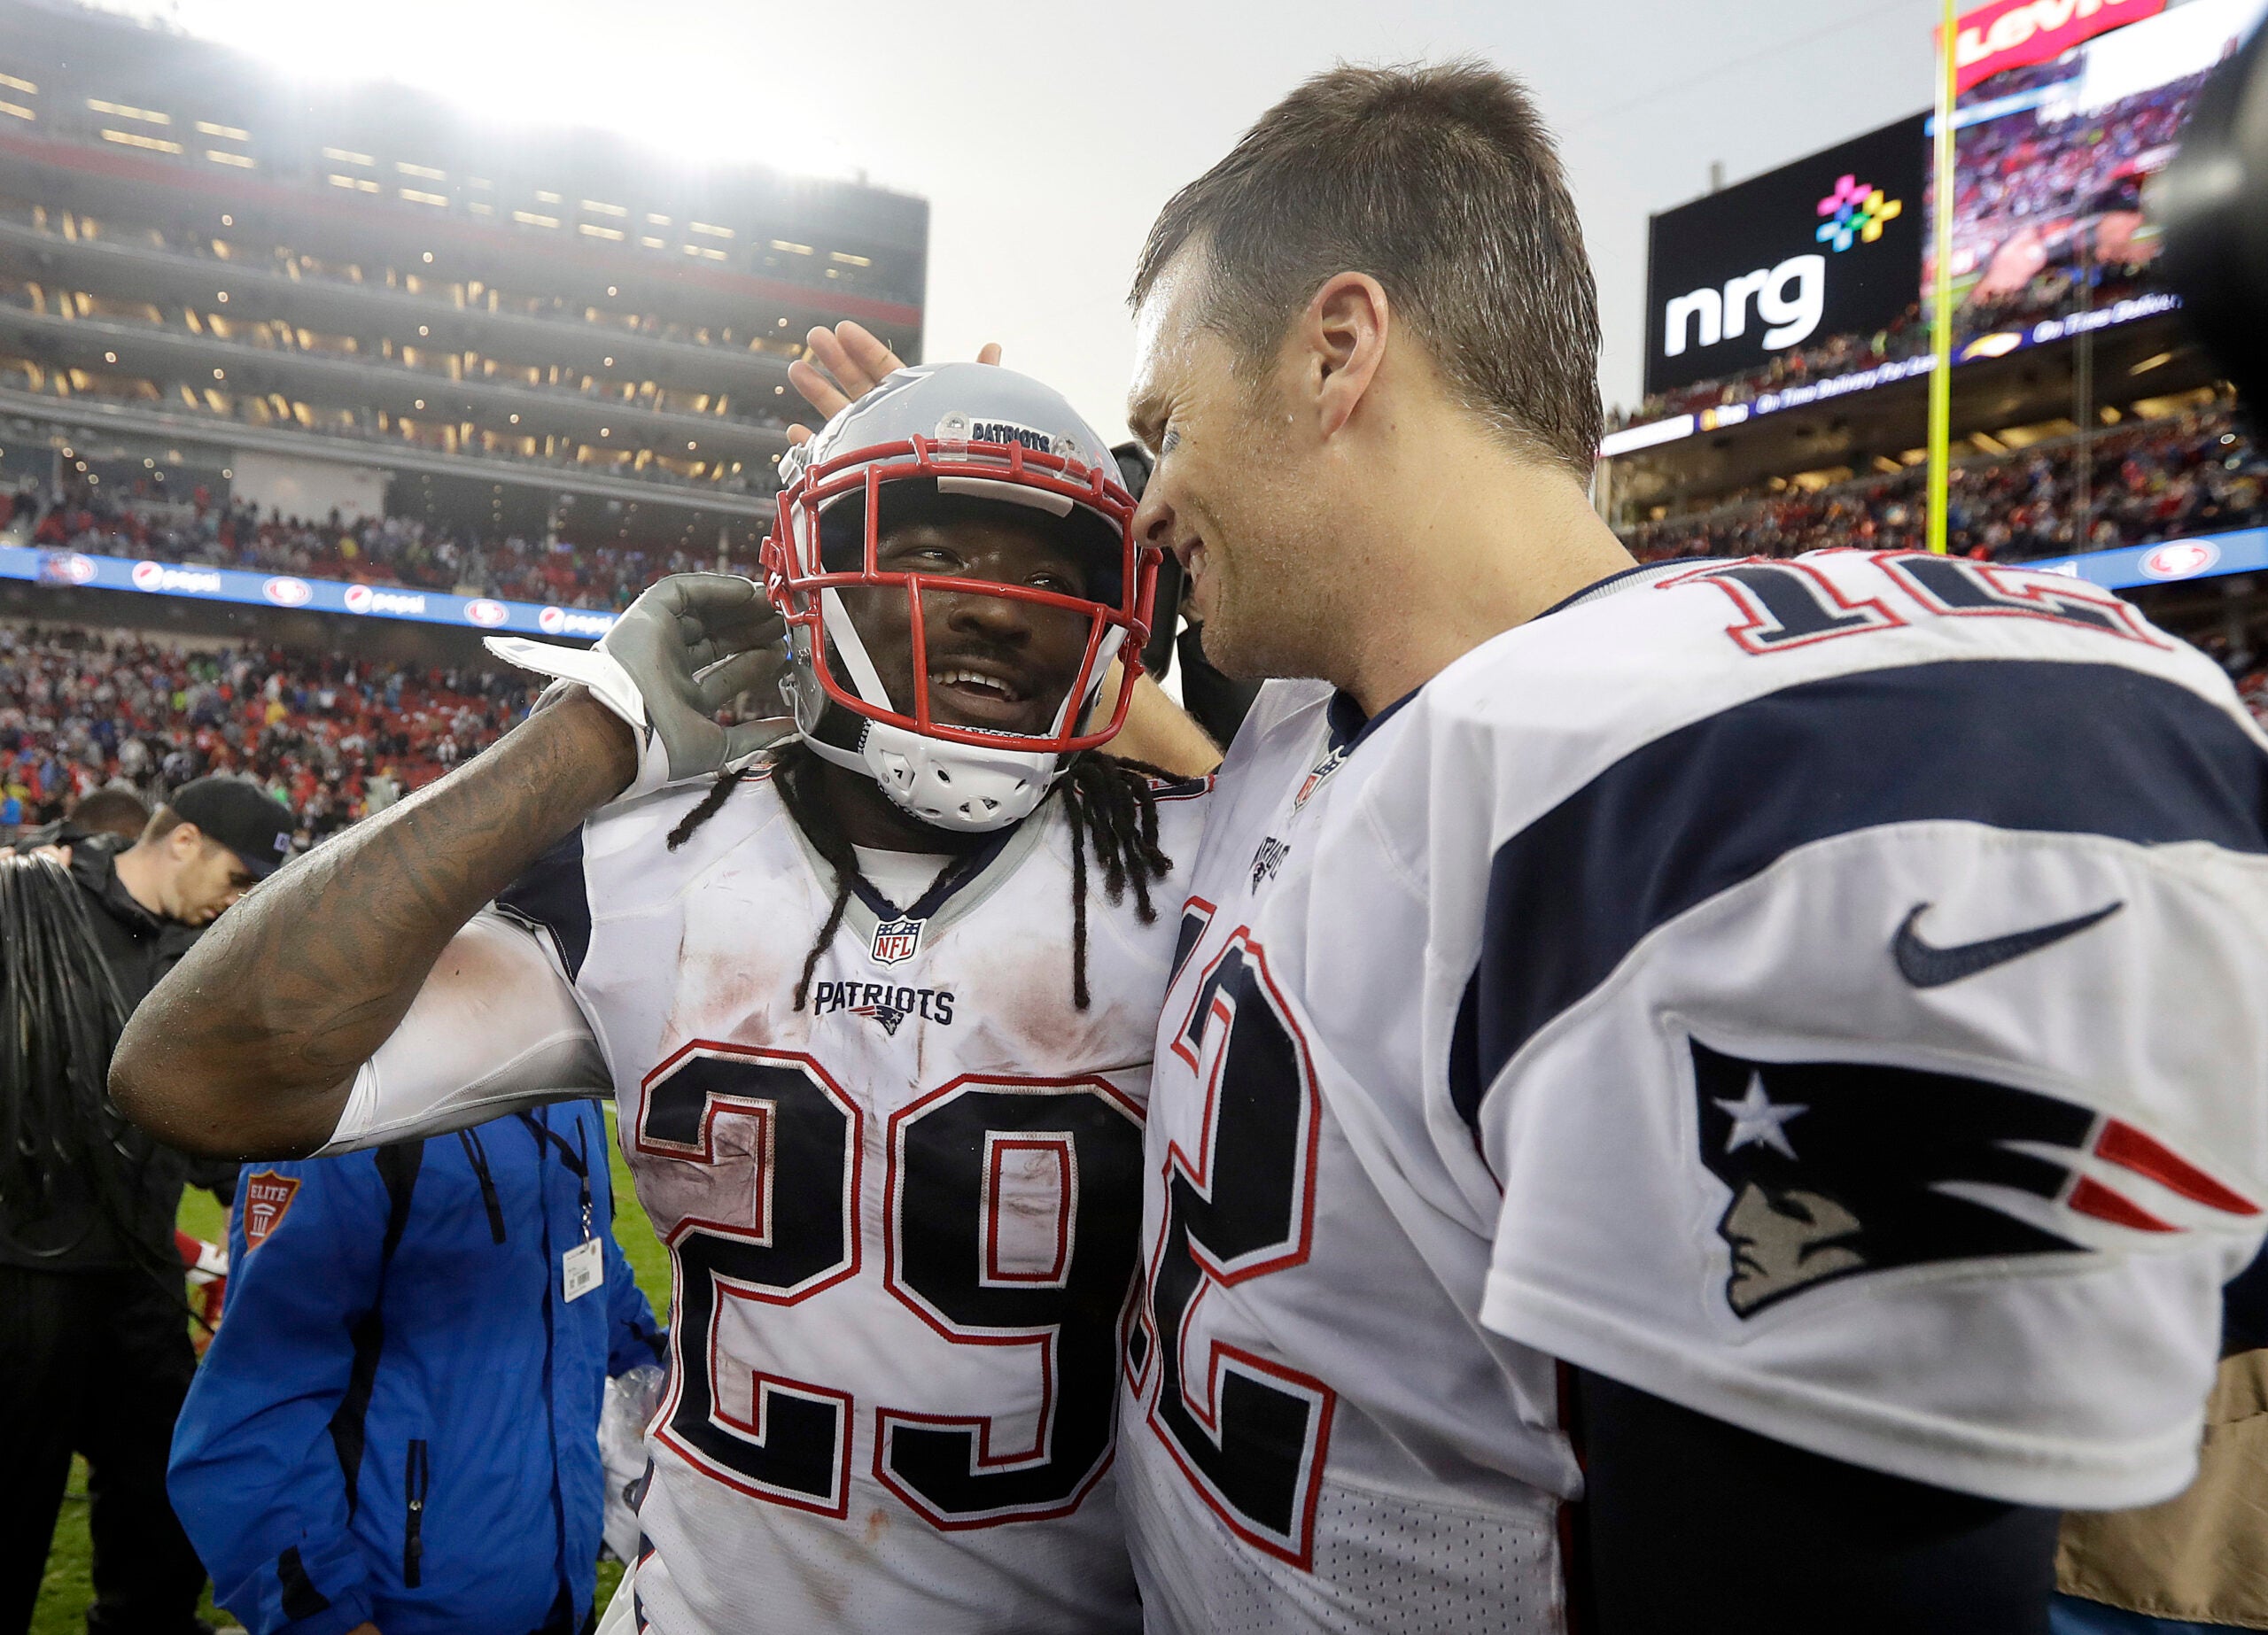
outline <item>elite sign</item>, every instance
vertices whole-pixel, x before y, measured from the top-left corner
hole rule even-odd
[[[1924,213],[1926,140],[1917,115],[1653,218],[1651,225],[1645,390],[1650,393],[1747,372],[1811,340],[1842,334],[1869,334],[1891,323],[1915,300]]]

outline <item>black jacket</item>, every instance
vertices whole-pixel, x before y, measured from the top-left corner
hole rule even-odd
[[[184,1184],[192,1181],[226,1197],[233,1195],[235,1166],[193,1160],[130,1129],[116,1146],[97,1151],[88,1162],[106,1165],[131,1182],[131,1219],[113,1221],[98,1205],[97,1189],[87,1174],[61,1174],[45,1205],[34,1212],[17,1200],[0,1200],[0,1264],[74,1274],[173,1261],[173,1232]],[[128,843],[107,836],[61,838],[74,848],[70,876],[84,895],[99,952],[130,1011],[194,943],[201,930],[154,914],[137,903],[116,876],[115,857]],[[35,833],[19,843],[31,846],[48,837]]]

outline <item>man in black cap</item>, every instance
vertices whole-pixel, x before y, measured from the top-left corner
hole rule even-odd
[[[0,1530],[0,1635],[28,1626],[74,1451],[89,1460],[96,1601],[89,1615],[89,1631],[190,1635],[205,1575],[166,1498],[165,1472],[174,1422],[194,1371],[173,1228],[184,1184],[192,1181],[226,1197],[233,1190],[234,1166],[201,1165],[131,1132],[111,1141],[87,1142],[68,1131],[22,1130],[43,1151],[83,1151],[78,1163],[57,1166],[36,1201],[0,1195],[0,1432],[11,1448],[13,1523]],[[296,821],[289,810],[245,780],[214,776],[186,784],[151,817],[137,840],[75,833],[54,856],[82,895],[97,952],[129,1012],[214,919],[290,856]]]

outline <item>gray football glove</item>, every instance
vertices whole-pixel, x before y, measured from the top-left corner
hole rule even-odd
[[[755,582],[737,576],[694,573],[665,577],[641,593],[594,648],[585,649],[512,637],[487,638],[487,648],[518,667],[586,686],[595,699],[633,727],[639,748],[639,771],[618,799],[633,798],[674,783],[721,771],[795,733],[793,720],[771,718],[724,727],[714,716],[734,698],[753,690],[770,701],[788,663],[782,623]]]

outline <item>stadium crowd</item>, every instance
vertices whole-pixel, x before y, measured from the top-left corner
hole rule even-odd
[[[1971,124],[1960,132],[1953,234],[1955,274],[1980,271],[1982,298],[2006,300],[2044,261],[2089,272],[2137,269],[2155,254],[2155,240],[2132,241],[2140,222],[2140,179],[2162,164],[2205,75],[2202,73],[2169,81],[2109,105],[2085,119],[2050,118],[2059,106],[2053,97],[2039,105]]]
[[[2268,456],[2223,413],[2144,423],[2088,439],[2089,491],[2082,529],[2077,439],[2039,445],[2014,455],[1979,456],[1951,472],[1950,549],[1983,559],[2008,562],[2135,545],[2268,523]],[[1926,469],[1918,467],[1818,489],[1750,498],[1702,514],[1650,522],[1621,531],[1626,544],[1643,562],[1682,555],[1783,556],[1837,545],[1916,549],[1923,544]]]
[[[183,648],[81,628],[0,625],[0,843],[13,839],[12,831],[59,818],[88,794],[112,782],[130,786],[153,805],[173,788],[211,772],[249,773],[299,814],[302,848],[416,788],[488,745],[526,709],[532,691],[518,673],[387,668],[331,655],[316,657],[249,647]]]
[[[13,516],[27,530],[28,541],[38,547],[442,591],[580,608],[616,610],[627,606],[645,585],[669,573],[717,567],[713,553],[696,555],[528,539],[517,534],[435,527],[402,516],[314,522],[259,514],[256,508],[212,499],[201,487],[187,503],[110,497],[93,488],[51,493],[21,490],[15,498]],[[738,562],[727,570],[754,575],[753,562]]]

